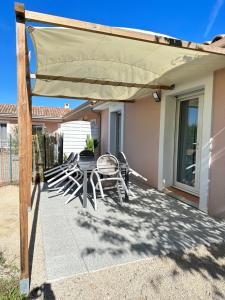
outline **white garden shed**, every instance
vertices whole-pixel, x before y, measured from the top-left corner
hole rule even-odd
[[[100,136],[100,129],[99,124],[94,120],[92,121],[74,121],[66,122],[61,124],[61,132],[63,135],[63,154],[66,154],[67,156],[72,152],[78,153],[83,150],[86,146],[86,142],[87,136],[88,135],[92,136],[93,139],[97,139],[99,142]]]

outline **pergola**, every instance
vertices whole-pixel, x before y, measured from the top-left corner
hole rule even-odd
[[[20,248],[21,270],[21,291],[27,295],[29,288],[28,228],[28,211],[31,207],[32,157],[32,96],[39,95],[43,96],[105,101],[118,101],[133,102],[139,98],[147,95],[153,90],[166,90],[173,89],[180,77],[187,71],[189,75],[193,72],[197,74],[205,70],[213,71],[220,68],[225,67],[225,49],[214,46],[203,45],[139,31],[106,26],[25,10],[23,4],[15,3],[16,23],[17,67],[18,103],[19,147],[19,187],[20,209]],[[56,26],[62,28],[50,27],[34,27],[29,28],[35,47],[37,59],[37,71],[35,75],[36,81],[35,88],[31,90],[27,40],[26,35],[26,22],[36,22]],[[93,51],[92,45],[97,46],[101,41],[101,46],[97,51]],[[71,61],[77,61],[74,56],[79,57],[79,64],[72,65]],[[71,58],[69,69],[66,63],[66,58]],[[71,47],[76,46],[71,53]],[[87,75],[91,72],[91,76]]]

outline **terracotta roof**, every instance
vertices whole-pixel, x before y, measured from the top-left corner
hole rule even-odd
[[[32,116],[35,117],[54,118],[61,118],[66,114],[73,110],[72,109],[56,107],[35,106],[32,107]],[[15,116],[17,115],[17,106],[12,104],[0,104],[0,114]]]
[[[215,36],[214,37],[212,40],[204,42],[203,44],[217,46],[223,48],[225,48],[225,34],[219,34]]]

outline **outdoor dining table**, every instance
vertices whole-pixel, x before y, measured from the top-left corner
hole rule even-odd
[[[87,194],[88,178],[88,172],[89,174],[96,168],[97,158],[93,157],[80,157],[78,164],[79,167],[83,173],[83,207],[86,208],[87,206],[87,198],[88,192]],[[125,172],[125,183],[129,190],[129,171],[126,165],[127,164],[120,163],[119,166],[120,170]],[[127,202],[129,201],[129,197],[125,192],[125,200],[123,201]]]

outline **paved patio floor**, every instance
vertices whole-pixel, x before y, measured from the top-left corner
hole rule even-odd
[[[40,211],[47,275],[49,281],[69,277],[80,273],[89,272],[110,266],[134,261],[148,257],[168,254],[186,250],[202,244],[208,245],[223,242],[225,238],[225,222],[213,219],[198,210],[155,190],[137,182],[132,182],[131,188],[135,196],[129,203],[124,203],[122,207],[115,192],[110,193],[104,201],[99,198],[98,205],[98,210],[95,212],[89,200],[87,209],[83,208],[79,196],[67,205],[63,205],[69,195],[65,197],[57,194],[55,190],[50,191],[44,188],[41,194],[40,203]]]

